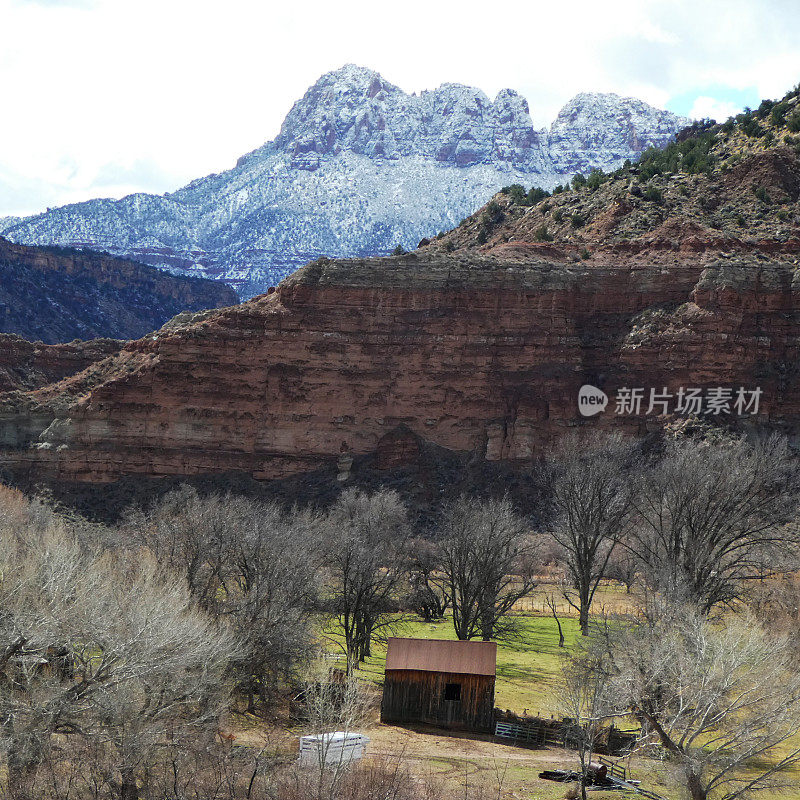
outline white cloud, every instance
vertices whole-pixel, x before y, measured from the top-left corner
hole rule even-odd
[[[733,102],[727,101],[720,101],[712,97],[704,96],[699,96],[696,99],[689,112],[688,116],[692,119],[697,120],[707,118],[713,119],[719,122],[725,121],[729,117],[736,115],[742,111],[742,107]]]
[[[0,84],[3,88],[4,123],[0,128],[0,174],[18,175],[19,193],[9,183],[0,194],[0,214],[38,209],[57,202],[142,188],[152,191],[171,190],[193,178],[233,166],[237,157],[275,136],[289,107],[319,75],[350,61],[371,67],[409,92],[452,81],[479,86],[491,95],[504,87],[516,88],[528,98],[535,125],[547,125],[564,102],[579,91],[613,91],[663,105],[674,95],[692,92],[713,98],[708,86],[754,87],[764,96],[779,95],[800,78],[800,5],[793,0],[617,0],[550,3],[511,0],[496,14],[483,1],[458,5],[409,0],[400,6],[363,0],[308,0],[301,4],[272,4],[254,0],[7,0],[0,0],[0,27],[5,35],[0,54]],[[113,169],[128,171],[117,187],[107,181]],[[32,186],[50,187],[37,198]]]

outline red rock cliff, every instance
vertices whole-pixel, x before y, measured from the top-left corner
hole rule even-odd
[[[747,264],[709,252],[657,251],[635,259],[609,252],[585,262],[553,253],[545,260],[530,247],[524,256],[476,259],[459,256],[418,256],[311,264],[283,283],[278,291],[237,307],[209,313],[136,342],[82,374],[24,396],[7,397],[0,409],[1,467],[18,475],[73,481],[109,482],[125,475],[185,475],[240,470],[259,478],[282,477],[335,461],[344,449],[354,454],[373,452],[383,436],[400,425],[445,448],[474,452],[490,460],[528,458],[574,424],[613,425],[637,432],[659,423],[654,416],[617,416],[610,411],[587,421],[578,415],[577,388],[589,381],[611,394],[619,387],[758,386],[763,390],[759,416],[747,421],[794,430],[800,417],[797,367],[800,300],[793,262],[749,255]]]

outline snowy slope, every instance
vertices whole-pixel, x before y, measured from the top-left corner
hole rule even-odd
[[[512,183],[550,187],[592,167],[613,168],[651,146],[663,146],[688,121],[634,99],[608,94],[579,94],[564,107],[550,129],[535,129],[525,99],[512,90],[502,90],[493,101],[478,89],[452,84],[410,96],[371,70],[349,65],[321,77],[291,109],[277,138],[243,157],[227,172],[202,178],[169,195],[136,194],[119,200],[95,200],[59,208],[29,218],[0,220],[0,233],[17,242],[88,247],[135,258],[149,264],[226,281],[246,297],[266,289],[299,266],[320,255],[364,255],[385,252],[399,244],[411,249],[423,237],[451,228],[501,187]]]

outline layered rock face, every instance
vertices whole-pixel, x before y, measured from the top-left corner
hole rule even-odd
[[[277,138],[242,158],[228,172],[203,178],[165,196],[138,194],[118,200],[95,200],[59,208],[25,219],[0,219],[0,232],[15,241],[33,244],[55,244],[99,249],[176,271],[226,281],[245,298],[266,290],[295,269],[319,256],[366,256],[389,252],[399,244],[410,250],[423,238],[453,227],[505,184],[521,183],[550,187],[592,167],[618,166],[650,146],[663,146],[689,121],[617,95],[579,95],[566,106],[550,129],[535,127],[525,99],[512,90],[502,90],[493,101],[478,89],[452,84],[411,96],[370,70],[350,65],[321,77],[291,109]]]
[[[77,341],[66,344],[46,345],[40,342],[31,342],[14,335],[0,334],[0,393],[17,390],[24,391],[40,388],[81,372],[91,365],[119,352],[125,344],[121,340],[97,339],[85,342]]]
[[[638,155],[649,147],[664,147],[675,135],[675,114],[655,108],[635,98],[621,98],[612,94],[581,93],[568,102],[561,110],[550,128],[548,140],[550,156],[563,174],[585,173],[588,164],[607,171],[617,167],[633,154]]]
[[[0,333],[16,334],[27,339],[51,344],[79,339],[110,338],[133,339],[160,327],[173,316],[183,311],[230,305],[238,302],[237,295],[229,287],[206,280],[172,275],[145,265],[101,254],[17,245],[0,237]]]
[[[389,462],[413,457],[413,447],[390,447],[400,428],[450,450],[471,452],[479,459],[528,459],[579,423],[640,432],[661,422],[652,415],[615,415],[612,410],[588,421],[581,418],[576,404],[580,385],[593,382],[611,395],[621,387],[666,388],[675,393],[682,386],[740,386],[763,391],[758,416],[731,420],[732,424],[769,424],[794,432],[800,419],[798,364],[800,290],[792,262],[765,258],[756,271],[696,249],[649,253],[647,263],[609,252],[590,265],[530,244],[528,253],[511,258],[416,257],[310,264],[269,295],[133,343],[83,374],[24,396],[7,396],[0,410],[1,467],[18,479],[105,482],[127,475],[166,476],[242,471],[258,479],[278,478],[337,463],[342,455],[387,450]]]

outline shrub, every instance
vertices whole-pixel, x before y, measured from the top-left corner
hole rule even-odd
[[[486,243],[488,239],[488,235],[486,227],[482,227],[479,231],[475,241],[480,245]]]
[[[756,112],[757,116],[761,119],[765,119],[769,115],[773,108],[776,104],[775,101],[765,99],[761,101],[761,102]]]
[[[580,254],[581,258],[585,260],[589,258],[591,254],[587,248],[583,248],[580,252]]]
[[[800,132],[800,110],[795,110],[792,114],[786,117],[786,124],[788,129],[792,132]]]
[[[493,225],[502,221],[505,216],[500,206],[496,201],[492,200],[487,204],[486,209],[482,217],[482,221],[484,225]]]
[[[525,188],[520,184],[514,184],[507,188],[507,191],[503,190],[510,198],[514,203],[521,204],[525,203],[527,195]]]
[[[540,187],[533,187],[528,191],[520,184],[515,184],[501,188],[501,193],[509,196],[512,202],[521,205],[533,205],[550,196],[551,193]]]
[[[553,218],[555,222],[560,223],[563,219],[563,210],[559,208],[555,210],[553,214]]]
[[[761,186],[759,187],[754,187],[754,193],[757,199],[763,203],[767,205],[771,203],[771,199],[765,187]]]
[[[697,135],[689,135],[670,143],[665,149],[650,148],[643,153],[638,163],[640,180],[647,181],[657,175],[670,174],[681,172],[692,174],[709,173],[715,162],[715,158],[710,151],[716,141],[717,126],[707,126],[697,125]],[[694,129],[685,129],[681,133],[689,132]]]
[[[576,173],[572,179],[572,188],[576,190],[585,187],[587,183],[586,178],[580,173]]]
[[[740,128],[745,135],[752,138],[758,138],[765,135],[766,131],[759,123],[750,111],[750,114],[746,114],[740,115]]]
[[[574,783],[566,787],[564,795],[564,800],[578,800],[581,796],[581,791],[579,783]]]
[[[581,214],[576,212],[571,215],[571,223],[573,228],[579,228],[583,226],[586,222],[586,217]]]
[[[528,204],[533,205],[550,196],[550,193],[540,187],[531,187],[527,195],[527,200]]]
[[[443,249],[447,252],[453,252],[455,249],[455,245],[453,241],[447,241],[445,244]]]
[[[535,240],[539,242],[546,242],[553,241],[553,235],[549,233],[546,225],[542,225],[535,230],[534,236]]]
[[[558,184],[553,190],[552,194],[555,195],[562,193],[564,191],[564,187],[562,184]]]
[[[661,191],[657,187],[653,186],[648,186],[644,193],[644,198],[649,201],[660,205],[663,201],[663,195]]]
[[[606,177],[602,170],[594,168],[590,172],[586,184],[590,190],[595,191],[602,185]]]
[[[398,256],[406,254],[407,252],[400,243],[394,249],[392,252],[393,257],[394,256]]]
[[[770,119],[773,125],[780,127],[785,124],[785,119],[788,108],[788,103],[784,102],[781,102],[774,105],[771,110]]]

